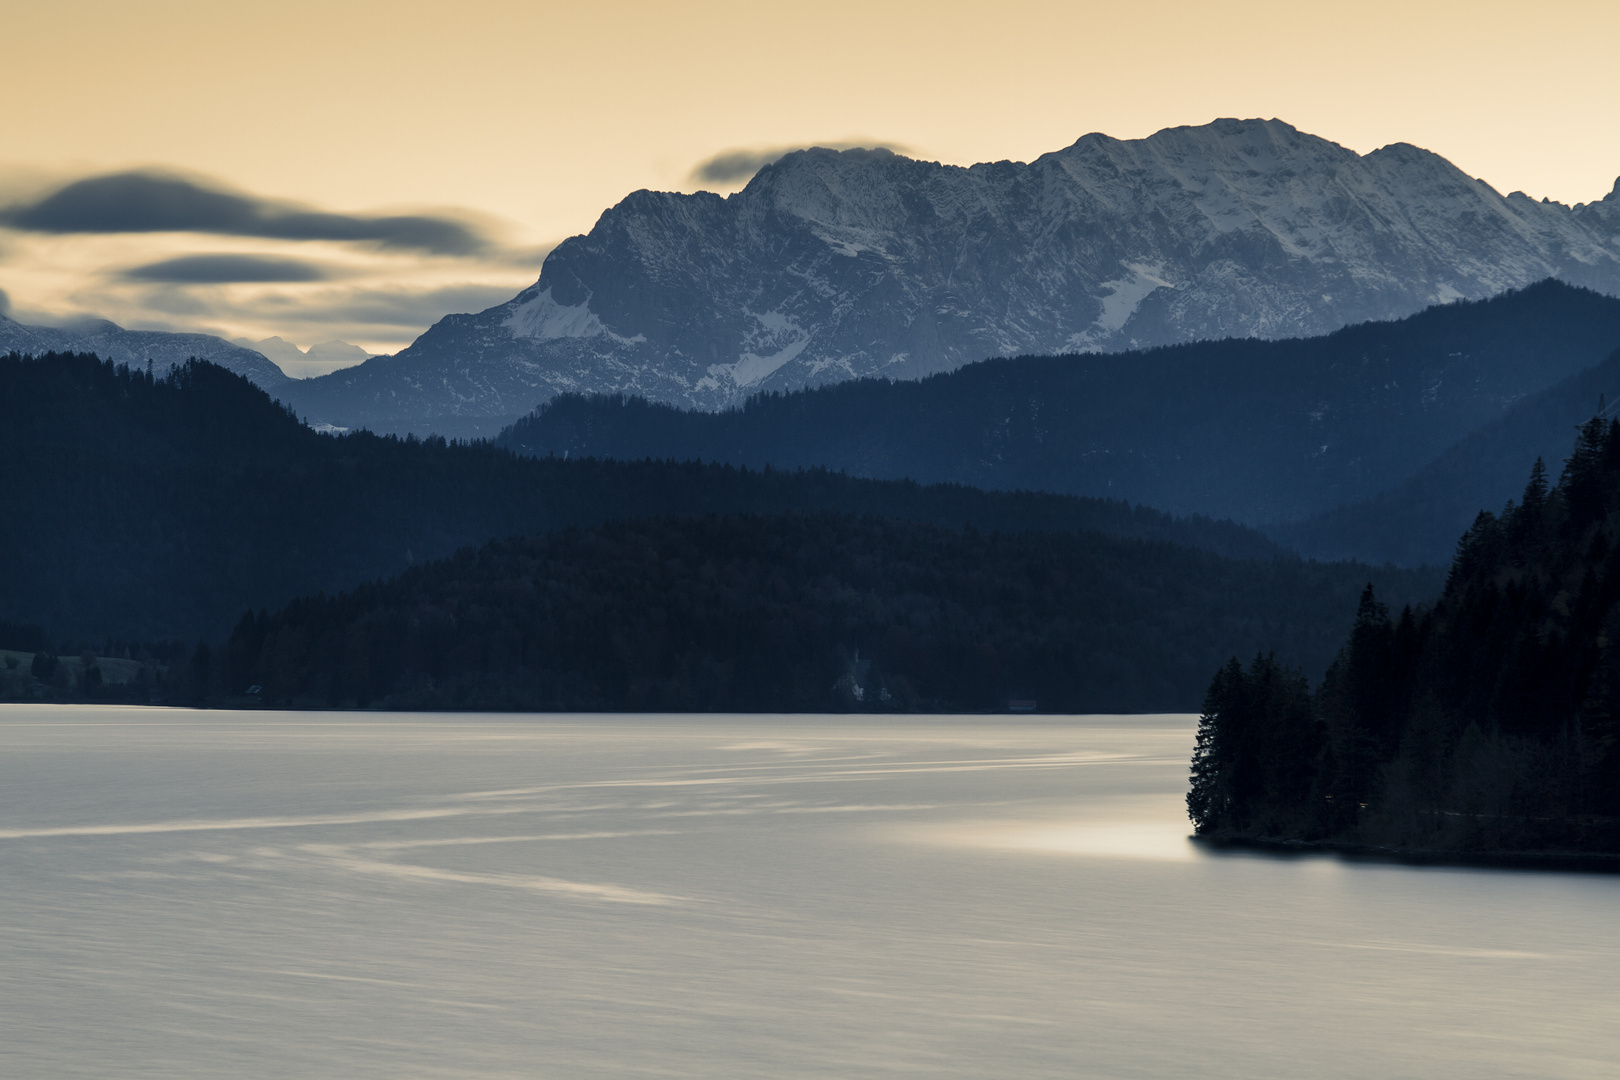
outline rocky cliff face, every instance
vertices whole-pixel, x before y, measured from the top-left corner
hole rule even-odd
[[[636,192],[551,254],[537,283],[507,303],[475,315],[449,315],[398,355],[294,386],[295,402],[312,420],[393,430],[482,432],[562,391],[626,392],[688,407],[721,408],[754,393],[870,376],[914,378],[992,356],[1122,349],[1225,336],[1284,337],[1325,333],[1345,324],[1403,316],[1440,301],[1484,297],[1550,276],[1620,295],[1620,185],[1603,201],[1574,207],[1499,193],[1432,153],[1401,143],[1362,155],[1278,121],[1223,120],[1128,141],[1095,134],[1033,162],[943,166],[876,150],[799,151],[764,169],[737,195]]]
[[[127,330],[105,319],[62,328],[25,325],[0,314],[0,354],[14,352],[33,356],[53,352],[92,353],[104,359],[144,369],[149,360],[157,374],[165,373],[169,367],[193,358],[210,361],[244,376],[276,398],[293,381],[263,355],[211,335]]]

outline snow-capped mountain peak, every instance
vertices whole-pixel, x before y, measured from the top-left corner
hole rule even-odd
[[[1487,296],[1549,277],[1620,294],[1620,191],[1578,208],[1501,194],[1430,151],[1398,142],[1364,155],[1276,120],[1222,120],[1127,141],[1095,133],[1026,164],[1006,161],[962,167],[915,160],[886,150],[803,150],[781,157],[732,196],[636,191],[549,255],[538,282],[505,306],[444,319],[398,355],[296,386],[295,399],[313,419],[402,430],[485,431],[563,391],[629,392],[686,406],[720,408],[753,393],[872,375],[914,378],[994,355],[1124,349],[1210,337],[1310,335],[1351,323],[1402,316],[1438,302]]]

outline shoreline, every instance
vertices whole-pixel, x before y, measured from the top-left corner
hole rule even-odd
[[[1433,849],[1408,849],[1330,841],[1285,840],[1237,837],[1206,837],[1193,835],[1191,841],[1213,853],[1240,853],[1263,854],[1281,857],[1334,856],[1347,861],[1404,865],[1595,874],[1620,874],[1620,853],[1561,851],[1540,852],[1508,851],[1465,852]]]

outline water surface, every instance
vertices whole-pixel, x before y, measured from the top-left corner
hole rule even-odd
[[[1620,1064],[1620,878],[1387,866],[1204,853],[1188,843],[1183,800],[1194,718],[525,717],[244,713],[0,706],[0,1075],[32,1078],[941,1077],[1277,1078],[1615,1077]]]

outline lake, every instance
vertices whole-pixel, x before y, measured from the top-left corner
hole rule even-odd
[[[960,1077],[1265,1078],[1615,1077],[1620,1064],[1620,877],[1393,866],[1205,852],[1190,843],[1183,802],[1195,717],[541,716],[235,712],[0,705],[0,1074],[9,1077],[232,1078]]]

